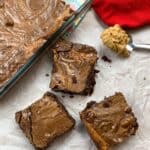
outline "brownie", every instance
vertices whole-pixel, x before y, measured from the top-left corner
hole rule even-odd
[[[129,107],[122,93],[117,93],[115,95],[104,99],[104,100],[99,103],[93,102],[88,103],[87,106],[80,114],[81,119],[89,134],[95,143],[98,149],[101,150],[108,150],[114,145],[118,144],[122,142],[128,137],[132,135],[135,135],[137,128],[138,130],[138,125],[137,120],[134,115],[132,111],[131,107]]]
[[[71,117],[62,104],[59,102],[57,97],[51,93],[47,92],[42,98],[34,103],[30,106],[23,110],[16,113],[15,117],[17,122],[24,133],[29,140],[31,144],[33,144],[36,149],[42,150],[46,149],[53,140],[58,137],[68,132],[73,128],[75,124],[75,120]]]
[[[64,91],[62,92],[77,94],[88,95],[92,94],[95,83],[95,65],[97,61],[97,54],[96,50],[92,47],[87,45],[75,43],[70,42],[63,39],[60,39],[54,46],[51,50],[52,50],[53,54],[53,67],[51,80],[50,87],[55,91]]]
[[[0,31],[1,35],[0,42],[0,87],[2,87],[19,69],[22,66],[28,61],[30,57],[34,55],[40,47],[42,47],[49,37],[59,29],[64,22],[72,13],[70,6],[65,4],[63,0],[27,0],[1,0],[0,3]]]

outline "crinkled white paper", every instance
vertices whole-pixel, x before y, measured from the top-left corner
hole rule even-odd
[[[61,99],[61,101],[66,107],[71,114],[76,120],[76,126],[74,130],[68,134],[62,137],[57,139],[53,144],[51,144],[48,150],[97,150],[83,127],[79,118],[79,112],[85,107],[86,103],[92,100],[101,101],[105,96],[109,96],[113,94],[117,91],[123,92],[128,102],[132,107],[138,119],[139,125],[139,129],[136,135],[130,138],[124,143],[120,145],[115,147],[114,150],[150,150],[150,52],[137,51],[132,53],[130,58],[126,59],[121,59],[115,55],[105,47],[102,44],[99,37],[104,28],[103,24],[98,21],[95,16],[91,10],[75,32],[72,34],[71,41],[78,42],[91,45],[97,49],[99,57],[101,58],[102,55],[107,55],[112,61],[112,63],[103,62],[101,59],[99,59],[97,67],[100,71],[96,78],[96,82],[95,90],[92,96],[88,97],[82,96],[75,96],[74,98],[70,98],[69,95],[65,95],[65,99],[61,96],[65,94],[57,93],[57,94]],[[34,149],[22,132],[19,128],[15,121],[14,116],[15,112],[20,110],[26,107],[36,100],[40,98],[45,92],[49,90],[50,77],[46,77],[45,74],[49,73],[50,75],[52,65],[50,59],[46,53],[38,62],[9,92],[5,97],[0,100],[0,150],[32,150]],[[150,43],[150,27],[132,31],[134,41],[141,43]]]

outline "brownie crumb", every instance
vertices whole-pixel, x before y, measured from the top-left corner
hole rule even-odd
[[[63,96],[62,94],[62,98],[65,98],[64,94]]]
[[[106,62],[111,63],[112,61],[112,60],[108,58],[108,57],[104,55],[104,57],[103,55],[101,59]]]
[[[70,95],[70,98],[74,98],[74,95]]]
[[[99,70],[94,70],[95,73],[99,73],[101,71]]]
[[[47,73],[47,74],[44,75],[47,77],[51,76]]]

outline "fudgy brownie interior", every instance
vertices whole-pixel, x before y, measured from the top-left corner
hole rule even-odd
[[[50,86],[53,90],[57,91],[61,91],[65,92],[72,93],[87,95],[92,93],[95,83],[95,65],[97,61],[97,53],[95,49],[93,47],[86,45],[74,43],[61,39],[55,44],[56,45],[52,48],[53,56],[53,65],[52,76]]]
[[[30,143],[34,145],[35,147],[36,148],[42,150],[46,148],[56,137],[60,136],[69,131],[73,128],[75,124],[75,120],[71,117],[64,107],[58,100],[56,96],[51,93],[47,92],[42,98],[34,103],[30,106],[23,110],[16,113],[16,120],[22,130],[30,141]]]
[[[91,137],[95,143],[99,150],[108,150],[111,146],[122,142],[128,137],[135,134],[138,127],[137,119],[135,117],[132,111],[131,107],[129,107],[122,93],[117,93],[113,96],[111,96],[107,98],[103,101],[99,103],[94,102],[90,102],[84,110],[80,113],[81,119]]]

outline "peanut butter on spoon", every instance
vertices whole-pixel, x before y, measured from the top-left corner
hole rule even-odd
[[[126,46],[130,40],[130,39],[128,35],[120,26],[120,25],[117,24],[112,27],[108,27],[110,28],[105,29],[101,35],[101,38],[104,44],[105,45],[109,48],[115,52],[119,55],[125,57],[129,57],[130,55],[130,53],[126,47]]]

